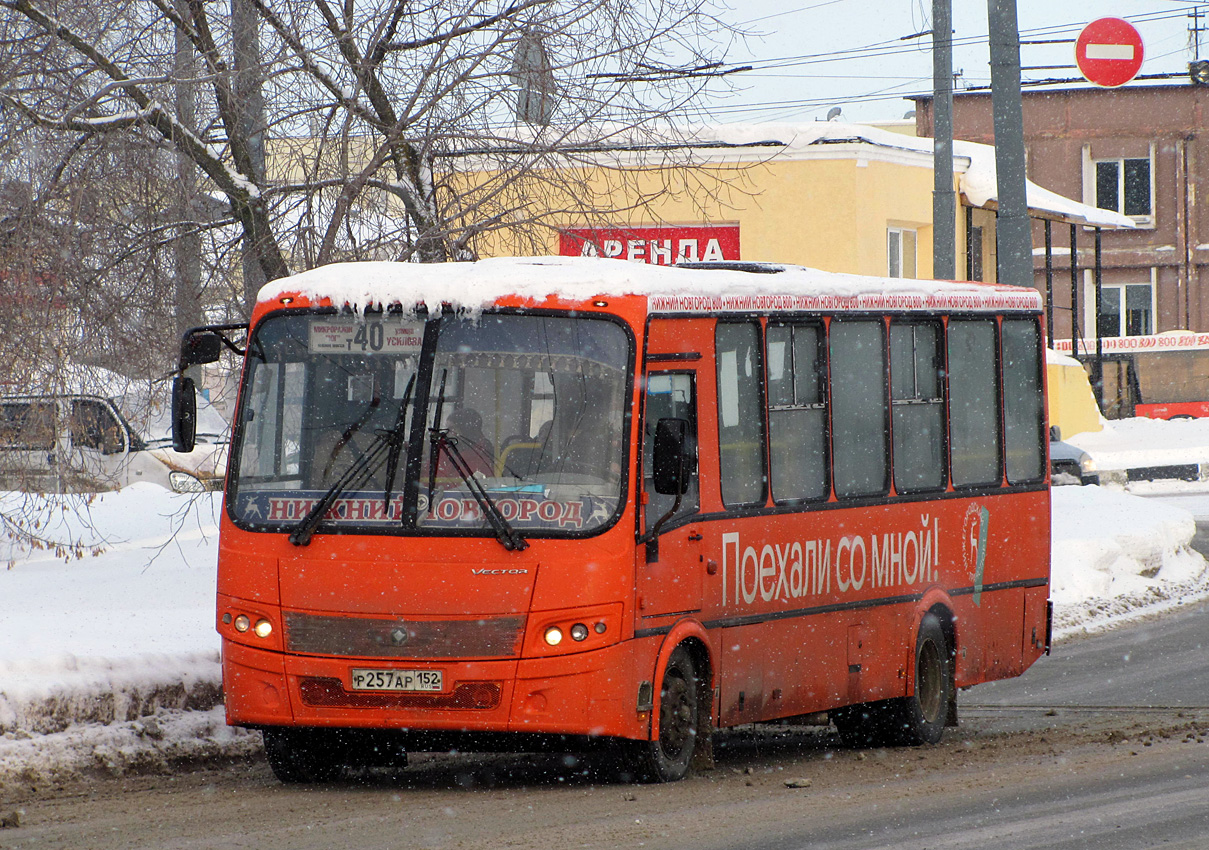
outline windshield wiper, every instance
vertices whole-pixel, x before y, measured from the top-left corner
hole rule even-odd
[[[391,429],[378,432],[365,453],[346,469],[291,532],[288,539],[295,546],[307,546],[315,531],[337,499],[347,491],[363,486],[380,468],[384,460],[387,464],[388,476],[386,485],[384,510],[388,511],[393,479],[404,439],[405,412],[410,403],[414,382],[414,374],[401,401],[394,425]]]
[[[428,481],[429,499],[429,516],[433,515],[436,505],[435,497],[437,472],[442,452],[447,453],[451,463],[470,491],[487,519],[500,543],[510,551],[522,551],[530,545],[511,525],[482,485],[474,476],[472,471],[457,447],[457,439],[449,436],[449,430],[440,428],[443,411],[448,370],[443,370],[432,421],[434,425],[429,431],[431,444]]]
[[[430,428],[430,438],[432,442],[430,480],[435,485],[435,471],[443,451],[449,458],[450,462],[474,497],[500,542],[508,551],[522,551],[530,545],[510,524],[479,480],[474,475],[457,446],[457,439],[450,436],[447,429]],[[430,485],[429,500],[429,516],[433,514],[436,505],[433,496],[434,490]]]
[[[388,513],[393,487],[394,478],[397,471],[400,453],[404,444],[404,425],[406,421],[405,412],[408,408],[415,382],[416,376],[414,372],[409,381],[399,408],[394,425],[387,436],[388,444],[388,452],[386,464],[386,480],[384,496],[384,513]]]

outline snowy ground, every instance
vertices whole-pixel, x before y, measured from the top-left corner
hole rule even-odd
[[[218,639],[213,627],[219,494],[174,495],[152,485],[138,485],[85,502],[73,496],[59,509],[38,513],[18,494],[0,494],[4,514],[20,516],[44,541],[82,540],[82,546],[35,549],[17,543],[7,528],[0,535],[0,800],[7,785],[36,785],[83,772],[122,773],[157,769],[215,755],[254,752],[260,738],[225,726],[219,701]],[[1053,489],[1053,591],[1057,637],[1107,627],[1209,595],[1209,565],[1187,546],[1196,529],[1192,515],[1183,509],[1107,487],[1061,487]],[[1110,425],[1104,434],[1075,436],[1072,441],[1093,452],[1104,467],[1209,460],[1209,421],[1167,423],[1132,420]],[[1183,484],[1178,492],[1209,494],[1209,484]]]

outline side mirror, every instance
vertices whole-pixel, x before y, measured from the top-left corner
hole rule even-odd
[[[179,376],[174,379],[172,390],[172,429],[173,447],[176,452],[190,453],[195,447],[197,418],[195,385],[191,377]]]
[[[683,495],[688,489],[691,466],[686,457],[688,425],[687,420],[675,418],[663,418],[657,421],[653,447],[652,474],[654,490],[661,495]]]
[[[223,346],[221,337],[217,333],[205,331],[189,331],[182,340],[180,360],[180,371],[195,365],[203,365],[218,361],[221,355]]]
[[[1054,425],[1050,427],[1050,442],[1060,442],[1062,438],[1060,426]]]

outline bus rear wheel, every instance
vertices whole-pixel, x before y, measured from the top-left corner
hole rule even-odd
[[[322,736],[307,729],[264,729],[262,733],[267,760],[276,778],[283,783],[294,784],[328,782],[339,778],[343,767],[341,760],[323,744]]]
[[[916,649],[915,678],[914,693],[902,700],[902,722],[900,726],[901,744],[913,746],[939,743],[948,717],[950,703],[954,696],[954,676],[951,651],[937,616],[928,612],[921,623]]]
[[[701,731],[699,708],[700,689],[697,672],[689,652],[682,646],[676,648],[669,658],[662,681],[658,703],[659,729],[657,738],[637,743],[637,757],[640,779],[651,782],[672,782],[680,780],[688,773]]]
[[[877,702],[844,707],[830,712],[831,718],[845,743],[857,747],[896,746],[915,746],[938,743],[941,739],[954,695],[954,677],[951,651],[937,615],[928,612],[921,622],[915,649],[915,687],[912,695]]]

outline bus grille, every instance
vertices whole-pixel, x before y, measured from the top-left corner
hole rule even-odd
[[[409,709],[487,710],[496,708],[500,703],[502,689],[498,682],[466,682],[458,684],[450,694],[429,694],[382,692],[346,692],[340,679],[325,677],[303,677],[300,682],[301,697],[304,704],[311,707],[331,707]]]
[[[459,620],[418,620],[363,618],[317,615],[298,612],[285,612],[286,647],[290,652],[343,656],[381,658],[488,658],[513,657],[519,654],[525,621],[524,616],[514,616]]]

